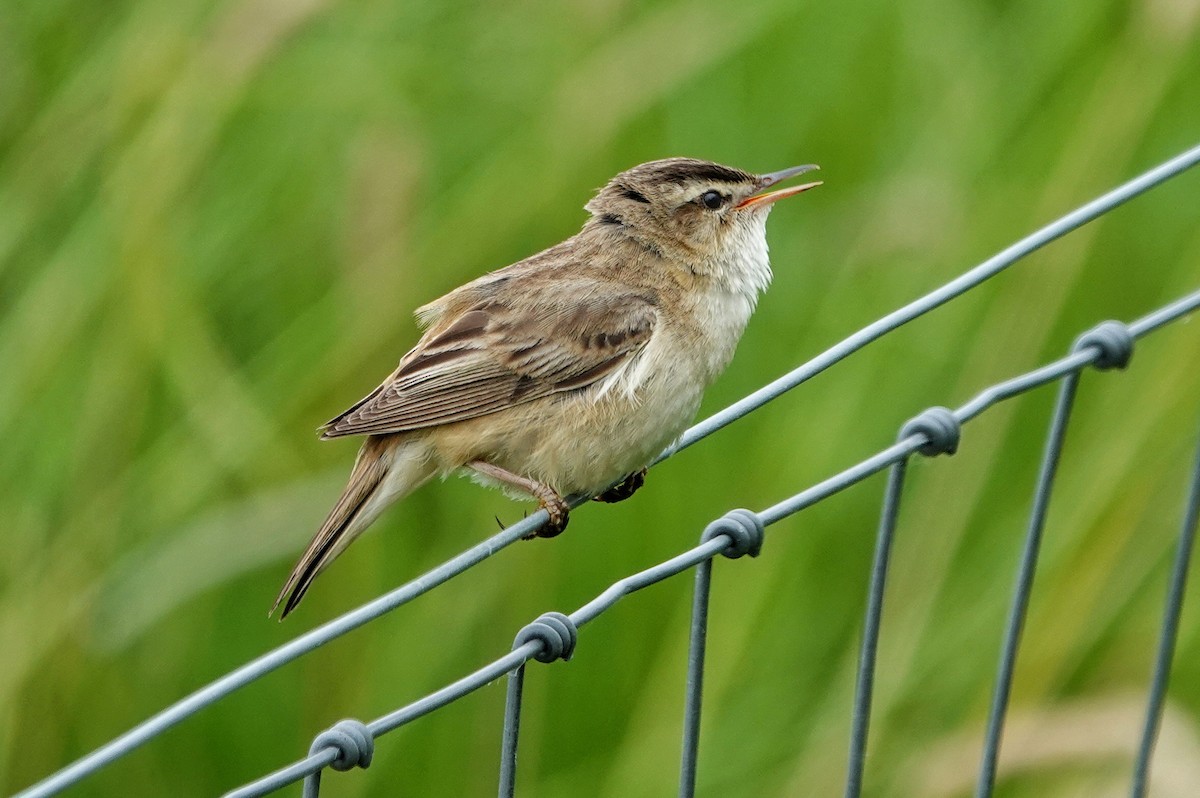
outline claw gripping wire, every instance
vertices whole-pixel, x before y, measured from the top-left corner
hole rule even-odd
[[[374,738],[367,726],[360,721],[353,719],[345,719],[318,735],[314,740],[309,751],[310,756],[330,747],[338,750],[338,757],[328,766],[337,771],[346,771],[356,767],[366,768],[370,765],[374,751]]]
[[[1099,355],[1093,364],[1099,370],[1125,369],[1130,361],[1133,352],[1134,338],[1128,326],[1118,321],[1106,321],[1081,335],[1074,343],[1072,350],[1076,352],[1089,348],[1098,350]]]
[[[937,406],[928,409],[909,421],[902,427],[899,438],[902,440],[914,435],[923,435],[927,442],[918,449],[920,454],[931,457],[941,454],[953,455],[957,450],[961,433],[961,425],[954,413],[945,407]]]
[[[533,622],[522,628],[517,634],[513,645],[514,649],[535,640],[542,643],[542,648],[533,658],[540,662],[549,663],[558,659],[569,660],[573,654],[577,640],[577,628],[568,616],[558,612],[547,612],[540,616]]]
[[[728,537],[731,542],[721,553],[727,558],[734,559],[747,555],[758,557],[766,534],[764,524],[757,514],[745,509],[734,509],[708,525],[701,536],[701,543],[706,542],[722,535]]]

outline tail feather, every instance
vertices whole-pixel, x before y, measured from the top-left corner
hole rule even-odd
[[[367,439],[360,450],[346,488],[288,577],[268,615],[272,615],[282,602],[283,608],[280,620],[286,617],[300,602],[314,579],[356,538],[366,529],[391,502],[411,492],[433,474],[423,453],[410,451],[412,447],[395,441],[393,436],[372,436]]]

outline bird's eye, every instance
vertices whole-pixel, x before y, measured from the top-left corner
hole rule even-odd
[[[710,190],[704,193],[700,198],[703,205],[709,209],[714,210],[720,208],[728,198],[718,192]]]

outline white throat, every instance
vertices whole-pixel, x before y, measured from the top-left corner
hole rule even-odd
[[[719,283],[729,292],[747,298],[751,312],[759,296],[769,285],[772,277],[766,233],[767,212],[760,212],[735,225],[725,238],[722,250],[713,261],[713,273]]]
[[[772,278],[765,232],[766,213],[759,213],[740,224],[726,235],[724,248],[710,264],[712,280],[707,296],[698,302],[695,312],[707,339],[704,358],[709,382],[726,367],[755,308],[759,296],[768,286]]]

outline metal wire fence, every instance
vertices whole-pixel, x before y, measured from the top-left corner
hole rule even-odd
[[[1057,381],[1060,388],[1047,439],[1005,631],[975,795],[991,796],[1014,667],[1054,481],[1081,373],[1090,366],[1102,370],[1125,368],[1136,341],[1200,308],[1200,289],[1131,323],[1106,322],[1081,335],[1064,357],[986,389],[955,410],[935,406],[902,426],[897,442],[825,480],[758,512],[735,509],[706,527],[698,545],[670,559],[622,579],[570,614],[548,612],[518,632],[512,650],[455,682],[368,723],[345,719],[315,738],[307,756],[227,795],[261,796],[303,779],[305,798],[318,795],[322,770],[369,766],[377,737],[437,710],[508,674],[498,794],[514,795],[525,666],[531,659],[547,663],[572,656],[580,629],[631,593],[694,568],[695,582],[689,646],[679,795],[695,795],[709,594],[714,557],[758,556],[767,527],[884,470],[889,470],[872,567],[854,700],[845,795],[860,796],[865,766],[876,651],[891,547],[895,537],[907,463],[913,455],[953,454],[958,446],[962,426],[1002,401]],[[439,586],[530,533],[547,519],[541,510],[404,585],[265,654],[205,686],[84,757],[18,794],[18,798],[49,796],[75,784],[243,686]],[[1154,168],[1042,228],[945,285],[864,328],[794,370],[688,430],[656,463],[695,443],[804,382],[882,336],[975,287],[1037,249],[1200,162],[1199,145]],[[1162,712],[1192,546],[1200,513],[1200,455],[1198,451],[1173,565],[1143,729],[1133,772],[1131,796],[1145,796],[1151,755]],[[588,497],[575,496],[568,501],[576,507]]]

